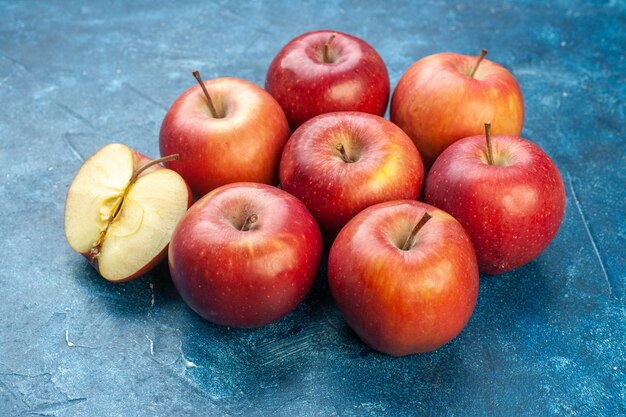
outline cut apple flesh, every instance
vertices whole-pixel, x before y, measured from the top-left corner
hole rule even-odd
[[[65,213],[65,229],[68,242],[73,249],[86,256],[104,278],[111,281],[120,281],[132,278],[153,266],[164,253],[175,227],[187,210],[189,202],[188,189],[183,179],[174,171],[167,169],[145,170],[135,179],[133,175],[142,166],[136,166],[138,158],[129,148],[123,145],[113,144],[104,147],[83,164],[68,191]],[[144,165],[150,161],[146,160],[139,164]]]

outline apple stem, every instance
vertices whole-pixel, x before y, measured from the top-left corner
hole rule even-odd
[[[420,230],[426,223],[426,222],[432,218],[432,217],[427,211],[415,226],[407,239],[401,249],[405,251],[409,250],[413,246],[414,242],[413,242],[415,237]]]
[[[219,116],[215,107],[208,91],[204,83],[198,70],[194,70],[192,73],[198,82],[207,100],[207,102],[209,109],[211,113],[214,118],[219,118]]]
[[[337,35],[336,33],[332,33],[328,40],[325,42],[323,52],[323,62],[326,63],[332,63],[333,61],[332,62],[330,58],[329,51],[330,45],[336,36]]]
[[[162,163],[170,161],[179,159],[179,154],[173,154],[153,160],[145,164],[136,170],[129,181],[129,185],[133,184],[137,179],[144,171],[152,166]]]
[[[250,230],[251,226],[258,221],[258,216],[257,214],[253,214],[249,216],[248,216],[245,222],[241,228],[240,231],[246,231]]]
[[[121,210],[126,197],[128,194],[131,187],[137,180],[141,173],[152,166],[165,162],[179,159],[179,154],[173,154],[153,160],[143,165],[134,172],[128,182],[121,195],[113,205],[104,227],[100,232],[97,241],[93,243],[92,247],[89,252],[89,260],[96,270],[98,270],[98,259],[100,256],[102,244],[110,226],[115,221]]]
[[[344,162],[349,163],[355,162],[347,155],[347,154],[345,149],[343,145],[340,143],[339,142],[336,146],[336,149],[339,151]]]
[[[485,122],[484,127],[485,125],[485,129],[487,148],[487,160],[489,165],[494,165],[494,161],[493,154],[491,138],[491,125],[489,122]]]
[[[480,64],[483,60],[487,54],[489,52],[485,49],[482,49],[478,58],[472,71],[470,75],[470,77],[474,78],[474,76]]]

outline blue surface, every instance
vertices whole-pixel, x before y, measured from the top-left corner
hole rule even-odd
[[[626,415],[625,190],[626,7],[624,2],[563,1],[514,3],[488,0],[384,4],[330,0],[322,2],[169,2],[161,0],[152,2],[97,1],[89,2],[0,2],[0,195],[2,199],[0,278],[0,415],[62,416],[236,415]],[[189,71],[199,67],[204,77],[237,76],[263,85],[266,69],[282,45],[300,33],[319,28],[337,29],[364,38],[378,50],[388,66],[392,87],[412,62],[431,53],[447,51],[475,54],[484,46],[490,58],[512,70],[524,91],[527,114],[523,135],[541,145],[556,162],[564,176],[568,205],[560,232],[545,252],[531,264],[501,277],[482,277],[478,303],[471,322],[457,339],[433,353],[396,359],[366,349],[346,326],[330,298],[323,274],[305,302],[281,322],[256,330],[231,330],[206,323],[184,305],[171,283],[166,266],[124,286],[107,283],[65,244],[63,225],[64,195],[82,160],[108,142],[122,142],[150,156],[158,156],[158,130],[168,105],[194,81]]]

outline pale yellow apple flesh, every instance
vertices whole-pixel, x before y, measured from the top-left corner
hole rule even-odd
[[[134,176],[150,160],[139,156],[125,145],[113,144],[104,147],[85,162],[77,174],[68,191],[65,210],[65,229],[67,241],[73,249],[87,257],[102,276],[109,281],[124,281],[144,272],[158,262],[169,242],[174,229],[189,206],[189,190],[183,179],[173,170],[150,168]]]

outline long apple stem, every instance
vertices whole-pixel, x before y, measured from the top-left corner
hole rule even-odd
[[[473,78],[480,64],[483,60],[487,54],[489,52],[485,49],[482,49],[479,56],[471,73],[470,76],[471,77]]]
[[[245,222],[241,228],[240,230],[242,231],[246,231],[250,230],[251,226],[258,221],[258,216],[257,214],[253,214],[249,216],[248,216]]]
[[[89,260],[96,270],[98,270],[98,259],[100,256],[102,244],[109,228],[118,216],[122,209],[125,199],[129,192],[131,187],[137,180],[141,173],[152,166],[165,162],[179,159],[179,154],[173,154],[153,160],[141,166],[141,167],[134,171],[128,183],[119,198],[116,200],[111,209],[104,228],[100,231],[98,239],[93,243],[88,255],[89,255]]]
[[[493,154],[491,138],[491,124],[488,122],[484,123],[485,129],[487,148],[487,160],[489,165],[494,165],[494,161]]]
[[[427,212],[426,212],[415,226],[401,249],[405,251],[406,251],[413,246],[413,242],[415,237],[420,230],[432,216]]]
[[[211,113],[214,118],[219,118],[219,116],[214,105],[209,93],[204,83],[198,70],[194,70],[192,73],[198,82],[207,100],[207,102],[209,109]]]
[[[167,162],[174,160],[179,160],[179,154],[173,154],[153,160],[145,164],[136,170],[129,181],[129,185],[133,184],[139,176],[139,175],[152,166],[162,163]]]
[[[330,45],[336,36],[336,33],[332,33],[328,40],[325,42],[323,52],[323,62],[326,63],[332,63],[329,52],[330,46]]]
[[[336,149],[339,151],[344,162],[349,163],[355,162],[347,155],[347,153],[344,147],[341,143],[339,143],[336,145]]]

